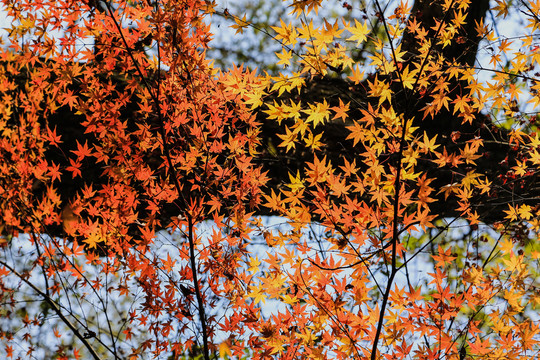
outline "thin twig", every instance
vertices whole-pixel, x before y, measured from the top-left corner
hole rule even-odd
[[[95,350],[87,340],[62,312],[60,308],[56,302],[51,299],[51,297],[44,293],[25,277],[19,273],[13,268],[8,264],[1,260],[0,259],[0,264],[8,269],[9,271],[20,279],[39,295],[50,305],[53,310],[60,318],[70,329],[73,333],[83,344],[88,350],[94,359],[101,360],[101,357],[97,354]]]

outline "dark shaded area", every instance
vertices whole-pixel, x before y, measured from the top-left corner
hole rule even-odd
[[[423,97],[411,90],[402,88],[400,83],[388,76],[384,80],[392,84],[394,109],[414,119],[411,126],[418,127],[417,134],[421,135],[425,132],[429,138],[437,136],[437,143],[443,145],[449,153],[459,154],[468,141],[478,138],[483,139],[483,146],[480,150],[481,157],[475,160],[476,166],[467,164],[439,167],[429,160],[421,162],[418,169],[436,180],[430,184],[436,192],[460,180],[471,170],[488,178],[492,183],[492,191],[482,194],[476,191],[470,201],[482,221],[489,223],[503,220],[509,203],[525,203],[536,206],[540,188],[536,183],[536,175],[513,179],[506,176],[519,154],[519,149],[508,145],[508,132],[496,126],[488,114],[476,113],[472,122],[463,122],[461,118],[444,108],[432,118],[423,118],[423,109],[431,99],[429,89]],[[326,101],[336,107],[339,99],[351,104],[350,119],[360,118],[360,109],[367,109],[367,103],[377,106],[378,100],[367,96],[364,84],[355,85],[339,76],[311,79],[299,95],[291,95],[291,99],[296,102],[300,100],[305,103]],[[270,169],[271,187],[277,187],[289,181],[287,173],[295,174],[303,169],[305,162],[314,160],[312,152],[298,147],[294,152],[286,153],[284,148],[277,146],[283,141],[277,135],[279,129],[275,121],[267,119],[263,112],[258,116],[263,125],[263,143],[272,150],[266,152],[261,160]],[[456,66],[474,66],[480,40],[475,29],[477,23],[482,22],[489,7],[489,0],[471,1],[466,23],[449,46],[433,45],[431,52],[442,56]],[[361,151],[352,147],[353,142],[345,139],[349,133],[345,126],[352,124],[335,121],[325,125],[324,149],[316,155],[321,158],[325,156],[335,166],[344,164],[342,158],[362,160],[356,155]],[[415,20],[428,30],[428,37],[435,38],[438,21],[450,21],[454,14],[445,14],[439,1],[416,0],[411,13],[411,20]],[[459,216],[457,200],[453,197],[447,199],[442,192],[431,206],[432,212],[444,217]],[[418,45],[413,35],[407,32],[402,39],[402,50],[406,51],[404,66],[418,54]],[[449,82],[447,95],[451,100],[467,95],[466,83],[453,78]],[[274,95],[270,95],[268,102],[274,101]],[[392,159],[380,159],[382,163]],[[281,95],[280,100],[289,101]],[[374,75],[368,80],[373,81]]]
[[[398,83],[387,77],[386,80],[392,83],[394,94],[393,102],[398,110],[414,118],[412,126],[419,126],[418,134],[426,132],[429,137],[438,136],[439,143],[446,146],[449,152],[459,153],[468,140],[478,137],[484,139],[483,156],[477,160],[476,172],[487,176],[492,183],[493,192],[481,195],[476,193],[471,201],[484,222],[502,221],[509,201],[535,204],[540,190],[536,183],[536,176],[531,176],[510,181],[504,176],[514,163],[519,150],[508,147],[508,134],[495,126],[486,114],[476,114],[472,124],[462,123],[462,119],[443,109],[432,119],[422,119],[423,109],[428,101],[428,95],[419,98],[410,90],[402,89]],[[258,119],[262,124],[262,153],[258,160],[268,172],[269,180],[268,187],[276,189],[289,182],[289,173],[295,173],[304,168],[305,162],[313,160],[313,153],[300,147],[287,154],[279,145],[283,141],[277,136],[280,131],[276,122],[267,118],[266,114],[259,108]],[[337,105],[340,98],[351,103],[351,118],[356,118],[369,102],[376,104],[379,100],[367,97],[364,84],[354,85],[335,73],[333,77],[311,78],[300,94],[291,95],[292,100],[305,103],[325,100],[333,106]],[[56,128],[63,141],[60,148],[51,148],[45,156],[63,169],[69,165],[69,156],[76,147],[77,141],[82,144],[88,140],[89,146],[94,140],[92,136],[84,133],[83,116],[77,116],[64,106],[46,120],[51,129]],[[436,45],[431,49],[449,60],[454,60],[458,65],[469,66],[474,64],[480,39],[476,35],[475,24],[484,18],[489,5],[489,0],[471,1],[466,24],[451,45],[444,48]],[[342,165],[342,156],[350,160],[358,157],[359,149],[353,149],[351,140],[346,140],[348,123],[334,121],[325,125],[324,148],[316,155],[320,157],[326,156],[335,166]],[[64,173],[59,191],[63,201],[66,205],[85,184],[103,184],[106,180],[102,177],[103,168],[85,163],[82,176],[72,179],[71,174]],[[416,0],[411,17],[431,32],[428,36],[435,37],[437,21],[453,16],[443,12],[439,1]],[[461,179],[472,167],[464,163],[456,167],[438,167],[430,161],[424,161],[418,165],[431,177],[436,179],[431,185],[436,191]],[[455,199],[447,199],[441,194],[431,210],[443,217],[460,216],[455,210],[458,206]],[[407,52],[405,63],[419,52],[413,35],[406,33],[402,41],[402,49]],[[449,85],[451,98],[459,97],[467,84],[454,80]],[[162,219],[168,219],[179,214],[178,206],[171,204],[160,213]],[[132,109],[125,109],[126,120],[135,115],[136,103]],[[62,235],[62,227],[50,228],[52,235]],[[256,212],[261,215],[271,215],[267,209],[260,209]],[[266,99],[269,103],[278,96],[273,93]],[[393,158],[382,159],[391,164]],[[279,100],[288,101],[284,95]]]

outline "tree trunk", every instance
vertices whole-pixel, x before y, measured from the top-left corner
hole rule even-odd
[[[418,134],[426,133],[429,137],[436,136],[449,151],[457,152],[464,147],[466,141],[479,136],[484,140],[484,155],[477,161],[476,172],[487,176],[493,183],[493,189],[490,193],[478,196],[473,200],[475,208],[486,223],[504,219],[502,211],[510,200],[530,202],[540,194],[533,177],[520,179],[520,183],[515,182],[505,183],[504,175],[511,165],[516,152],[508,144],[508,133],[494,126],[488,115],[477,113],[472,124],[462,124],[462,119],[443,109],[432,119],[422,119],[422,109],[426,104],[427,99],[419,99],[413,104],[405,104],[403,91],[396,91],[393,100],[399,110],[414,115],[413,126],[418,126]],[[259,160],[268,172],[270,188],[276,189],[290,181],[288,173],[294,174],[304,168],[305,162],[313,160],[313,152],[300,148],[288,153],[278,146],[282,142],[277,136],[281,131],[275,121],[268,120],[263,108],[259,108],[257,116],[262,125],[262,137],[263,151]],[[378,99],[368,98],[364,84],[355,85],[339,76],[311,78],[300,94],[288,95],[295,101],[300,99],[305,103],[327,100],[330,104],[337,105],[339,99],[351,102],[350,118],[354,119],[368,103],[377,104]],[[477,55],[479,39],[474,24],[482,22],[489,7],[489,0],[472,1],[467,14],[467,22],[457,36],[459,40],[444,48],[434,44],[432,51],[437,53],[461,66],[473,66]],[[83,144],[88,137],[80,123],[84,117],[75,115],[65,107],[47,119],[49,125],[55,128],[64,141],[59,149],[51,149],[46,155],[63,167],[70,165],[65,155],[76,149],[76,141]],[[348,134],[346,127],[350,122],[334,122],[326,123],[324,147],[319,155],[324,156],[335,166],[341,165],[344,154],[351,161],[358,152],[346,138]],[[416,0],[410,16],[429,30],[430,36],[435,37],[437,22],[453,15],[444,13],[440,5],[444,1]],[[438,167],[430,161],[419,165],[429,176],[436,179],[432,185],[437,190],[451,184],[470,170],[465,164],[455,167]],[[69,174],[62,176],[61,197],[66,205],[86,183],[99,183],[100,169],[92,167],[83,169],[83,176],[72,180]],[[458,216],[455,200],[446,200],[441,193],[436,203],[432,204],[432,211],[442,217]],[[405,33],[402,42],[402,50],[406,50],[405,63],[419,53],[417,45],[412,34]],[[466,84],[453,80],[451,98],[460,95]],[[288,101],[287,97],[270,94],[266,100],[270,103],[274,101]],[[162,218],[167,219],[177,215],[173,206],[162,214]],[[256,212],[261,215],[271,215],[267,209],[260,209]],[[52,235],[60,235],[61,230],[52,230]],[[460,138],[454,141],[458,133]]]

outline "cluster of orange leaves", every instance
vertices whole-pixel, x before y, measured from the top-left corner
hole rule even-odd
[[[511,117],[521,91],[510,83],[511,77],[537,65],[537,52],[528,61],[518,52],[506,71],[487,84],[480,83],[473,70],[460,67],[431,51],[432,45],[449,46],[465,21],[470,1],[439,1],[444,11],[453,14],[438,25],[437,38],[428,38],[422,24],[408,20],[409,10],[403,2],[387,21],[387,38],[398,39],[408,30],[418,42],[419,55],[405,63],[405,53],[396,41],[391,46],[371,33],[368,22],[342,20],[314,25],[322,0],[293,1],[290,12],[303,20],[298,25],[283,22],[272,28],[283,49],[275,55],[284,69],[280,76],[260,75],[241,66],[219,73],[204,56],[211,36],[203,17],[214,10],[214,3],[197,0],[148,2],[38,1],[2,2],[14,22],[7,47],[1,51],[0,95],[0,205],[3,236],[0,263],[0,284],[5,302],[17,300],[19,286],[28,286],[58,314],[67,313],[80,324],[55,333],[59,339],[96,328],[63,304],[64,298],[79,297],[104,313],[111,311],[101,296],[138,300],[122,326],[105,329],[85,337],[70,353],[59,343],[56,354],[71,359],[95,351],[132,358],[180,356],[200,348],[226,356],[257,358],[372,359],[378,358],[459,359],[464,350],[469,358],[533,358],[538,355],[538,322],[523,313],[539,308],[535,269],[527,266],[538,259],[538,251],[517,251],[521,238],[513,227],[500,227],[501,239],[486,239],[498,255],[473,258],[469,251],[451,245],[434,247],[426,283],[411,284],[408,276],[395,285],[393,278],[409,271],[410,259],[422,257],[423,241],[430,245],[430,233],[451,237],[446,226],[430,208],[438,192],[419,164],[429,162],[435,168],[469,166],[470,172],[455,175],[455,182],[440,191],[445,197],[457,199],[456,212],[473,227],[480,221],[470,199],[492,191],[489,178],[474,171],[484,143],[480,137],[469,140],[457,151],[448,150],[438,139],[411,125],[415,116],[429,122],[445,109],[469,124],[486,103]],[[263,146],[254,110],[261,109],[281,127],[279,148],[288,153],[298,149],[313,156],[283,187],[267,189],[267,174],[257,158]],[[286,94],[300,93],[311,77],[328,75],[341,68],[353,84],[364,84],[370,102],[361,106],[344,97],[335,103],[292,101]],[[84,129],[84,140],[76,138],[63,167],[49,156],[66,142],[49,120],[68,109]],[[514,129],[510,141],[523,149],[524,158],[511,170],[522,175],[535,172],[540,162],[538,136]],[[332,163],[325,154],[327,123],[345,123],[349,151]],[[509,205],[508,221],[530,220],[531,231],[538,231],[537,211],[527,204]],[[410,98],[428,99],[420,114],[405,113],[396,103],[396,87]],[[263,207],[284,218],[288,225],[275,231],[252,214]],[[368,64],[356,64],[348,50],[370,41],[376,49]],[[38,315],[24,318],[26,357],[35,351],[30,328],[44,326]],[[11,261],[10,253],[31,251],[19,244],[26,238],[33,254],[26,265]],[[0,334],[8,357],[14,357],[13,334],[2,327]],[[84,183],[67,202],[60,195],[65,184]],[[454,98],[448,84],[454,78],[470,85]],[[47,236],[53,226],[62,226],[63,237]],[[263,104],[267,93],[288,97]],[[44,273],[43,289],[29,273]],[[360,67],[366,65],[377,71],[375,76],[366,76]],[[237,31],[248,25],[244,17],[235,19]],[[533,88],[529,104],[538,105],[540,97]],[[74,182],[94,169],[97,177]],[[480,34],[492,36],[483,24],[476,24]],[[177,216],[164,218],[165,209],[173,208]],[[493,54],[492,64],[498,67],[500,54]],[[531,48],[533,42],[526,37],[521,46]],[[500,53],[507,53],[508,44],[501,42]],[[409,245],[410,238],[418,238],[419,245]],[[209,221],[213,229],[203,231]]]

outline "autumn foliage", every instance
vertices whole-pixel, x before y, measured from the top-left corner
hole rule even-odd
[[[0,300],[0,356],[17,359],[211,359],[534,359],[539,357],[539,218],[537,177],[540,159],[536,109],[540,102],[539,1],[497,1],[491,4],[492,24],[484,17],[490,1],[447,0],[406,2],[334,3],[318,0],[284,1],[290,16],[266,27],[207,0],[128,1],[2,0],[9,23],[0,52]],[[211,25],[216,17],[229,22],[239,43],[247,29],[255,29],[280,49],[275,54],[276,73],[240,65],[220,70],[212,61]],[[516,37],[503,37],[493,30],[498,21],[524,21]],[[325,9],[340,6],[334,15],[322,16]]]

